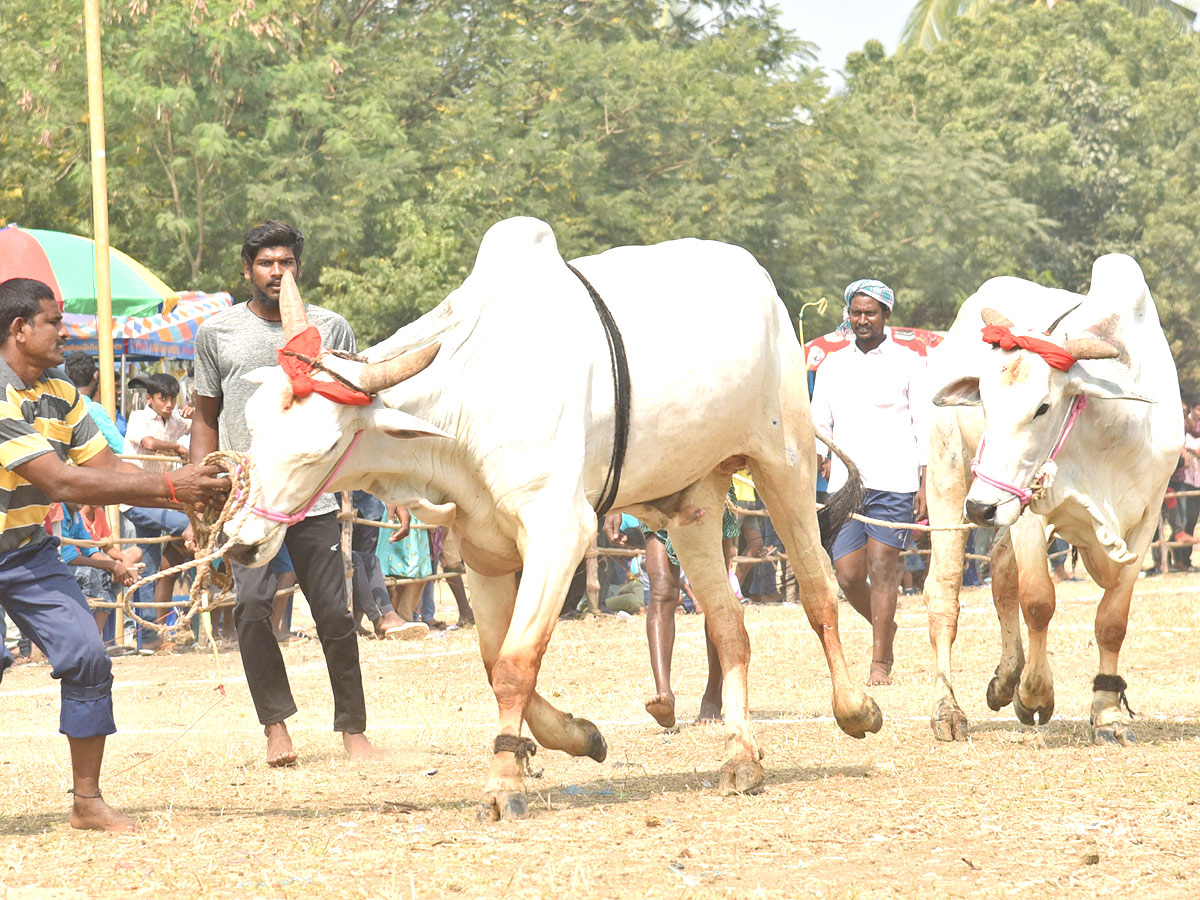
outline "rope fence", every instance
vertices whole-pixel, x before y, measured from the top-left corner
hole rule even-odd
[[[186,509],[196,537],[197,552],[193,559],[138,579],[130,586],[121,586],[121,599],[115,602],[88,598],[91,608],[120,610],[140,625],[154,629],[166,637],[188,626],[194,616],[234,606],[233,581],[226,568],[221,577],[214,580],[214,565],[221,562],[225,548],[218,546],[222,531],[228,523],[240,524],[257,504],[258,490],[252,464],[244,455],[222,450],[207,456],[203,463],[221,468],[230,475],[233,489],[215,519],[208,510],[200,513]],[[183,610],[172,623],[151,622],[136,613],[133,598],[140,586],[184,574],[195,570],[187,605],[175,600],[137,604],[137,610]],[[597,566],[599,558],[644,558],[645,550],[598,546],[594,543],[585,555],[589,603],[598,610],[599,580]],[[348,602],[351,595],[352,566],[349,551],[349,530],[356,525],[394,531],[406,527],[401,523],[368,519],[355,514],[344,494],[344,507],[337,517],[343,528]],[[87,540],[60,538],[62,545],[91,549],[135,545],[162,545],[182,541],[182,537],[166,536],[149,538],[111,537]],[[856,513],[851,518],[881,527],[922,532],[970,530],[976,526],[964,523],[944,526],[888,522]],[[734,556],[731,565],[783,564],[786,581],[788,555],[773,546],[760,556]],[[422,584],[462,577],[462,572],[440,572],[418,578],[384,577],[386,586]],[[173,454],[120,454],[119,458],[132,461],[174,461],[182,458]],[[744,508],[726,498],[727,508],[743,517],[768,517],[769,510]],[[1157,540],[1149,548],[1176,548],[1194,545],[1187,541]],[[930,557],[931,550],[904,550],[900,556]],[[423,523],[409,523],[411,531],[431,531],[438,527]],[[990,561],[990,554],[964,553],[965,560]],[[1183,497],[1200,496],[1199,490],[1168,492],[1168,496]],[[300,591],[298,585],[278,591],[275,598],[291,596]],[[1065,557],[1070,550],[1049,554],[1051,560]],[[753,483],[735,474],[735,480]],[[270,539],[279,525],[264,538]]]

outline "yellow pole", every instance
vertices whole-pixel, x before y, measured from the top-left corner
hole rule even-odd
[[[84,18],[87,64],[89,127],[91,155],[93,232],[95,257],[96,305],[101,403],[111,415],[115,415],[114,363],[112,339],[112,314],[105,148],[105,134],[99,15],[98,0],[84,0]]]
[[[100,402],[111,416],[115,416],[114,362],[112,338],[112,313],[106,169],[106,152],[101,51],[101,35],[98,0],[83,0],[88,88],[88,112],[91,158],[93,230],[95,270],[97,334],[98,339]],[[115,611],[115,642],[120,647],[124,642],[124,617],[121,608]],[[114,506],[108,508],[107,514],[114,531],[120,533],[120,510]]]

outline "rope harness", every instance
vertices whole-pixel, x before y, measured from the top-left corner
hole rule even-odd
[[[599,516],[604,516],[611,508],[616,498],[627,447],[631,408],[631,391],[627,357],[621,334],[610,311],[598,293],[585,276],[568,262],[567,267],[583,284],[592,300],[605,331],[613,374],[615,402],[615,429],[613,453],[598,502],[594,508]]]
[[[1054,447],[1038,469],[1028,488],[1022,487],[1002,481],[983,472],[981,463],[985,440],[981,438],[977,451],[970,465],[971,471],[976,478],[991,486],[1016,496],[1024,509],[1033,499],[1041,499],[1053,482],[1053,477],[1056,471],[1055,460],[1080,414],[1088,403],[1087,396],[1079,393],[1074,400]]]

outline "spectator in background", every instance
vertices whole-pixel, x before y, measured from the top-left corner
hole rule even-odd
[[[1191,492],[1200,490],[1200,401],[1193,399],[1184,407],[1185,421],[1184,444],[1182,450],[1182,465],[1172,477],[1172,486],[1179,492]],[[1179,526],[1173,536],[1173,540],[1185,544],[1172,549],[1171,570],[1185,572],[1192,571],[1191,557],[1195,540],[1194,533],[1200,513],[1200,496],[1181,496],[1177,498],[1179,504],[1178,517]]]
[[[75,352],[66,357],[64,368],[68,376],[78,389],[86,411],[96,424],[109,446],[116,455],[124,452],[124,437],[105,408],[93,399],[99,386],[98,370],[95,362],[87,353]]]
[[[433,567],[427,530],[411,527],[415,524],[422,524],[404,507],[388,506],[388,521],[399,523],[400,528],[388,530],[382,528],[377,538],[377,550],[383,573],[387,577],[409,579],[423,579],[432,575]],[[412,622],[421,618],[419,609],[424,581],[391,586],[391,603],[398,615],[403,621]],[[428,631],[429,623],[422,623]]]
[[[769,516],[743,515],[741,521],[741,556],[763,559],[760,563],[738,563],[737,568],[737,577],[743,597],[749,602],[779,602],[782,598],[778,583],[778,574],[775,562],[763,558],[781,549],[782,543],[774,529]],[[756,497],[749,502],[741,505],[750,510],[765,511],[765,504]]]
[[[167,373],[156,373],[131,380],[131,386],[145,388],[148,407],[132,412],[129,416],[125,440],[125,454],[132,456],[145,455],[162,456],[163,460],[141,460],[134,463],[147,472],[167,473],[178,468],[187,455],[192,411],[190,407],[176,408],[180,383]],[[156,538],[168,536],[191,540],[190,524],[187,515],[180,510],[127,506],[122,508],[123,517],[133,526],[137,538]],[[151,603],[166,604],[172,601],[175,578],[163,578],[138,587],[137,602],[144,607],[138,613],[147,620],[167,621],[172,611],[165,606],[150,607]],[[146,577],[161,571],[164,558],[169,566],[179,565],[185,558],[182,548],[173,544],[142,544]],[[142,646],[158,651],[170,652],[172,645],[155,634]]]
[[[394,639],[405,640],[424,637],[428,634],[428,627],[422,624],[404,620],[396,612],[391,603],[380,560],[376,552],[379,535],[385,530],[356,523],[352,529],[353,589],[352,596],[353,610],[356,618],[364,617],[371,623],[373,635],[378,639]],[[365,491],[355,490],[353,494],[353,504],[358,517],[371,521],[385,521],[386,511],[384,503]]]
[[[451,528],[442,528],[440,563],[442,570],[451,576],[446,579],[446,583],[454,598],[458,609],[458,627],[464,627],[475,625],[474,614],[469,604],[463,580],[465,566],[460,553],[457,537]]]
[[[137,580],[139,567],[127,565],[122,558],[114,558],[94,547],[80,547],[65,544],[59,546],[59,556],[71,571],[85,598],[101,600],[112,604],[117,601],[115,585],[130,586]],[[81,505],[63,502],[56,505],[60,514],[56,527],[56,536],[81,541],[95,540],[81,515]],[[85,601],[85,608],[95,618],[98,630],[103,634],[105,624],[113,609],[92,609]]]

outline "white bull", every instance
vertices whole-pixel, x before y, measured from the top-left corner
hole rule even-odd
[[[617,421],[610,350],[589,293],[560,257],[550,226],[534,218],[500,221],[485,234],[471,276],[437,308],[364,354],[368,363],[325,355],[323,364],[374,397],[366,406],[339,405],[314,394],[297,401],[281,368],[259,370],[260,387],[246,408],[264,508],[287,512],[302,509],[342,461],[329,489],[363,488],[395,504],[414,507],[425,521],[454,525],[468,572],[483,659],[499,706],[499,728],[481,816],[504,817],[524,815],[522,760],[533,748],[521,734],[523,718],[542,746],[603,760],[606,744],[593,724],[557,710],[535,691],[538,670],[573,573],[597,531],[596,505],[612,459]],[[721,515],[732,468],[747,464],[789,552],[810,623],[820,638],[832,678],[834,713],[843,730],[857,737],[881,727],[879,708],[848,676],[837,627],[836,584],[819,540],[814,494],[813,436],[801,350],[768,274],[742,249],[715,242],[680,240],[649,247],[621,247],[574,263],[609,306],[625,340],[632,392],[627,455],[613,509],[630,511],[655,528],[667,526],[684,567],[703,602],[723,671],[726,756],[720,779],[723,792],[759,790],[763,775],[748,718],[748,639],[720,552]],[[235,538],[256,548],[244,557],[252,565],[272,559],[280,540],[263,517],[242,518]],[[303,306],[289,278],[281,303],[288,336],[303,328]]]
[[[1125,685],[1118,673],[1118,657],[1126,631],[1133,587],[1157,523],[1161,501],[1182,444],[1183,426],[1176,369],[1140,266],[1126,255],[1108,255],[1096,260],[1086,297],[1009,277],[988,280],[962,307],[946,340],[930,355],[928,371],[933,402],[927,495],[931,525],[959,524],[964,511],[974,523],[1001,528],[992,556],[992,591],[1002,633],[1001,659],[987,690],[987,704],[995,711],[1012,702],[1018,719],[1027,724],[1048,722],[1054,707],[1054,685],[1046,649],[1047,629],[1055,608],[1055,593],[1047,563],[1047,539],[1054,533],[1076,546],[1091,577],[1104,589],[1094,623],[1100,663],[1091,708],[1094,741],[1125,744],[1135,739],[1121,708]],[[932,718],[934,734],[942,740],[966,739],[969,725],[953,694],[950,652],[956,635],[965,531],[935,532],[928,592],[931,636],[939,678]],[[1029,630],[1029,659],[1025,663],[1018,618],[1018,603]],[[1011,344],[1005,330],[1029,346],[1007,349],[984,342],[985,336]]]

